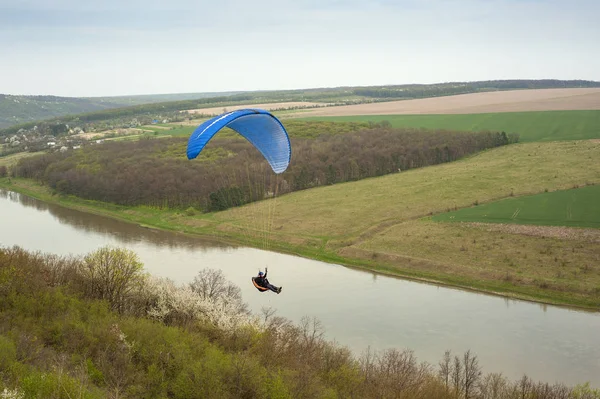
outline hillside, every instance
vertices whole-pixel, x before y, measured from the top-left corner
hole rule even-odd
[[[109,109],[124,106],[120,103],[95,99],[76,98],[51,96],[17,96],[0,94],[0,128],[6,127],[14,125],[66,115]]]
[[[392,85],[385,86],[324,88],[293,90],[214,93],[192,93],[105,97],[74,98],[51,96],[26,96],[0,95],[0,129],[12,126],[22,125],[27,123],[78,114],[87,114],[116,108],[133,107],[128,111],[117,115],[105,112],[92,116],[93,120],[107,120],[126,115],[133,117],[148,115],[151,120],[161,113],[199,108],[207,108],[225,105],[238,105],[265,102],[307,101],[342,104],[369,103],[456,95],[470,93],[526,89],[600,88],[600,82],[577,80],[566,81],[562,80],[499,80],[479,82],[455,82],[432,84]],[[143,107],[147,103],[155,106]],[[61,119],[55,122],[67,123]]]
[[[232,95],[236,93],[184,93],[180,94],[166,94],[110,97],[82,97],[36,96],[12,95],[0,94],[0,129],[11,126],[70,115],[92,113],[94,112],[161,102],[180,101]]]
[[[475,354],[469,350],[462,354],[447,351],[438,365],[420,361],[411,350],[388,349],[356,356],[347,348],[323,339],[324,328],[317,320],[306,317],[297,325],[272,313],[252,314],[242,300],[240,288],[228,281],[220,271],[203,268],[189,285],[177,285],[170,281],[145,275],[143,265],[135,253],[124,249],[105,247],[84,256],[68,258],[27,252],[19,248],[0,248],[0,272],[3,294],[0,298],[0,397],[5,398],[222,398],[355,398],[456,399],[456,392],[467,392],[464,397],[483,397],[493,390],[497,399],[514,398],[525,389],[532,398],[598,398],[600,393],[585,384],[569,387],[560,383],[535,382],[526,376],[517,381],[484,372]],[[470,385],[459,378],[453,379],[463,369],[473,375]]]

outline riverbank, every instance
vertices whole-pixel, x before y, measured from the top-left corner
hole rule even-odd
[[[137,224],[142,226],[219,240],[224,242],[295,255],[350,267],[369,270],[387,275],[429,283],[454,287],[472,291],[541,303],[566,306],[597,311],[600,305],[593,295],[587,296],[575,291],[555,291],[537,286],[517,285],[515,280],[505,279],[498,281],[491,279],[478,279],[467,267],[462,274],[454,270],[448,270],[447,263],[433,257],[428,258],[406,256],[402,257],[384,254],[373,256],[371,251],[348,247],[341,251],[341,255],[333,250],[326,243],[313,237],[284,235],[273,233],[273,238],[243,230],[248,227],[231,222],[225,223],[213,214],[197,215],[187,215],[182,211],[152,209],[144,207],[126,207],[69,197],[60,197],[52,194],[48,188],[29,180],[0,178],[0,187],[17,192],[45,201],[81,211]],[[465,231],[465,226],[453,226],[422,220],[409,221],[405,227],[419,230],[426,236],[419,238],[417,233],[414,238],[431,244],[437,240],[443,241],[450,228]],[[442,228],[437,233],[432,227]],[[505,251],[511,251],[510,245]],[[479,237],[483,234],[475,232]]]

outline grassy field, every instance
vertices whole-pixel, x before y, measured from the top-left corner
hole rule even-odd
[[[540,225],[600,228],[600,185],[596,185],[568,190],[563,190],[516,198],[510,198],[489,204],[461,209],[456,211],[437,215],[431,218],[435,221],[459,221],[493,223],[511,223]]]
[[[553,303],[569,304],[600,309],[600,237],[592,238],[575,235],[567,240],[545,236],[532,236],[462,223],[439,223],[431,221],[428,216],[472,205],[490,203],[506,197],[540,193],[600,182],[600,142],[592,141],[516,144],[484,152],[460,161],[380,177],[297,192],[279,198],[217,213],[188,215],[180,210],[162,211],[145,207],[128,208],[70,198],[59,198],[32,182],[0,179],[0,185],[72,207],[159,228],[216,237],[245,244],[403,276]]]
[[[340,250],[340,254],[356,259],[361,258],[410,276],[435,280],[457,285],[555,303],[568,303],[586,306],[600,311],[600,234],[590,234],[586,231],[578,231],[566,238],[545,234],[531,235],[505,229],[493,229],[484,224],[452,223],[438,223],[425,218],[398,223],[348,247]]]
[[[293,193],[279,198],[275,224],[281,233],[326,237],[332,239],[357,236],[380,224],[393,223],[470,206],[476,202],[482,204],[513,195],[517,196],[540,193],[546,189],[551,190],[572,188],[574,184],[600,183],[600,142],[584,141],[566,142],[517,144],[486,151],[459,161],[354,182],[322,187]],[[232,209],[214,216],[224,221],[239,219],[238,210]],[[264,206],[259,203],[252,206]]]
[[[600,111],[592,110],[588,111],[555,111],[500,113],[470,114],[404,115],[381,115],[301,118],[305,120],[340,121],[367,122],[380,122],[387,119],[394,127],[405,127],[470,131],[492,130],[519,134],[521,142],[543,142],[559,140],[583,140],[600,138]]]

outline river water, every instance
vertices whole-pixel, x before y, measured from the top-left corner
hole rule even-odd
[[[304,258],[231,245],[142,227],[45,203],[17,193],[0,190],[0,246],[7,247],[17,245],[27,250],[47,252],[62,255],[87,253],[105,245],[125,247],[135,251],[150,273],[187,284],[204,267],[221,269],[227,278],[241,288],[244,300],[256,314],[264,307],[271,307],[280,315],[298,323],[303,316],[315,317],[321,322],[327,338],[350,348],[358,355],[369,347],[376,350],[393,348],[413,350],[418,359],[435,365],[442,359],[445,349],[460,356],[468,349],[477,355],[484,372],[501,372],[514,381],[525,374],[537,381],[560,382],[571,385],[588,381],[595,387],[600,388],[600,314],[514,300],[388,277]],[[273,284],[284,286],[281,294],[257,292],[249,279],[264,266],[269,266],[269,279]]]

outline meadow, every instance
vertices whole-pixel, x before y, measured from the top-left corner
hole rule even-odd
[[[573,110],[569,111],[510,112],[501,113],[455,114],[407,115],[368,115],[320,117],[307,117],[301,119],[308,120],[351,122],[376,122],[389,121],[393,127],[455,130],[466,131],[502,131],[519,134],[521,142],[543,142],[561,140],[583,140],[600,138],[600,110]]]
[[[585,187],[549,192],[516,198],[510,198],[493,203],[465,208],[455,211],[434,216],[431,220],[440,221],[530,224],[535,225],[585,227],[600,228],[600,185],[594,185]]]

